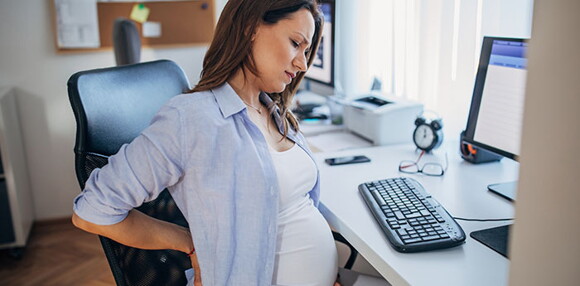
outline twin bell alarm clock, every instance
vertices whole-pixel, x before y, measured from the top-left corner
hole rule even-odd
[[[429,152],[434,149],[439,147],[443,141],[443,125],[442,120],[437,114],[433,119],[429,119],[424,116],[425,112],[421,112],[415,120],[415,128],[413,132],[413,141],[416,146],[420,149],[426,152]],[[437,113],[431,112],[435,114]]]

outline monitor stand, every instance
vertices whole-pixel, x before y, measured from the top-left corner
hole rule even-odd
[[[488,185],[488,190],[497,194],[510,201],[514,202],[515,200],[517,188],[517,181],[512,182],[502,183],[492,184]]]
[[[471,232],[470,236],[495,251],[507,258],[508,258],[508,245],[511,225],[507,225]],[[517,189],[517,181],[514,182],[500,183],[488,185],[488,190],[499,195],[504,198],[514,203]]]
[[[508,244],[510,232],[511,224],[507,225],[471,232],[470,235],[471,237],[500,254],[507,258],[508,258]]]

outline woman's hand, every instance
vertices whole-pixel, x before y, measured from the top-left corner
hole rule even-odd
[[[342,284],[340,282],[340,276],[337,272],[337,277],[335,283],[334,282],[333,286],[342,286]]]
[[[193,270],[194,270],[194,286],[202,286],[202,282],[200,269],[199,264],[197,257],[197,255],[194,251],[194,253],[190,255],[190,258]]]

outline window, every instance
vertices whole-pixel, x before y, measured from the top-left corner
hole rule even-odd
[[[345,60],[345,55],[357,54],[352,64],[356,67],[357,73],[342,77],[343,85],[346,77],[356,82],[349,91],[367,91],[374,76],[383,81],[383,92],[419,101],[425,104],[425,108],[437,111],[445,120],[447,134],[458,134],[465,126],[474,83],[476,70],[483,36],[496,36],[530,38],[531,32],[533,0],[364,0],[357,3],[355,12],[351,11],[355,6],[342,7],[341,15],[346,18],[348,13],[355,14],[356,20],[344,21],[343,27],[351,23],[356,26],[350,34],[350,38],[341,40],[341,44],[353,39],[360,44],[356,47],[346,47],[338,61]]]

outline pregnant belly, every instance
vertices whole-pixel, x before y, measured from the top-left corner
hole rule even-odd
[[[321,214],[309,200],[302,203],[293,210],[279,217],[278,227],[276,260],[272,285],[298,285],[325,286],[332,285],[336,279],[337,267],[337,250],[329,226]]]

